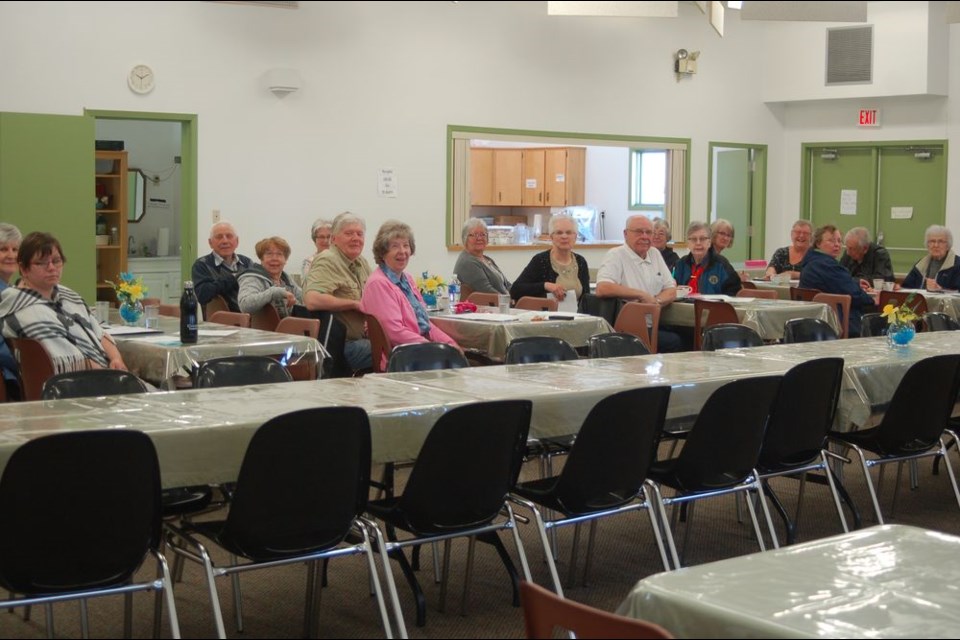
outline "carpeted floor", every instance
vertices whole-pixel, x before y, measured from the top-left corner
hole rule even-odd
[[[440,586],[433,583],[428,552],[420,578],[428,600],[427,626],[415,627],[412,597],[399,572],[394,571],[411,638],[523,638],[522,610],[511,606],[511,592],[505,572],[491,547],[478,545],[466,616],[460,614],[466,542],[454,542],[447,611],[436,611]],[[662,570],[646,515],[642,512],[600,522],[589,584],[566,590],[568,597],[607,610],[614,610],[637,580]],[[243,574],[244,633],[237,634],[229,584],[221,582],[221,598],[229,637],[273,638],[302,637],[305,567],[301,565]],[[373,599],[369,595],[367,574],[363,558],[340,559],[330,563],[328,588],[323,589],[321,609],[321,637],[336,638],[384,637]],[[919,488],[910,492],[905,472],[895,518],[889,517],[895,468],[889,468],[881,498],[888,523],[909,524],[960,535],[960,513],[945,473],[932,477],[930,460],[921,461]],[[725,497],[698,504],[687,544],[685,564],[691,565],[754,552],[757,548],[745,509],[743,523],[738,523],[733,498]],[[174,592],[184,638],[214,637],[208,597],[198,566],[188,565]],[[828,492],[825,486],[808,483],[800,523],[800,542],[842,532]],[[91,637],[120,637],[122,633],[122,603],[118,597],[91,601]],[[42,610],[34,609],[31,621],[23,621],[21,612],[0,614],[0,636],[28,639],[47,636]],[[521,533],[536,582],[549,586],[547,570],[533,526],[521,525]],[[855,469],[849,467],[844,480],[868,527],[876,523],[863,480]],[[57,636],[79,637],[79,604],[56,605],[55,610]],[[152,595],[135,595],[134,638],[152,636]],[[774,485],[790,509],[795,505],[797,481],[777,480]],[[565,581],[573,529],[562,531],[560,569]],[[683,541],[684,524],[677,535],[678,546]],[[169,638],[169,628],[164,624],[163,635]],[[533,473],[532,464],[523,473]]]

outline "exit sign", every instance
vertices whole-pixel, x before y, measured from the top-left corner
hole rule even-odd
[[[879,109],[859,109],[858,118],[858,126],[863,127],[879,127]]]

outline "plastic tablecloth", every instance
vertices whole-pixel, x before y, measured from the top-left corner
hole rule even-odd
[[[196,344],[182,344],[179,339],[179,319],[161,316],[159,327],[164,333],[126,336],[115,336],[116,343],[129,370],[141,378],[163,388],[173,388],[172,379],[176,373],[187,374],[201,362],[212,358],[239,355],[262,355],[278,357],[288,366],[303,363],[319,366],[324,356],[323,349],[317,340],[310,337],[241,328],[206,322],[199,325],[200,336]],[[207,331],[223,332],[230,331],[230,335],[215,336],[203,335]]]
[[[956,607],[960,578],[960,537],[903,525],[883,525],[783,548],[649,576],[637,584],[616,612],[659,624],[679,638],[956,638],[960,629],[960,608]]]
[[[926,299],[927,303],[928,311],[944,313],[956,320],[960,321],[960,293],[932,292],[924,290],[914,290],[904,289],[905,292],[915,291]]]
[[[840,329],[835,313],[827,305],[820,303],[763,299],[735,298],[730,301],[736,311],[741,323],[755,329],[762,339],[770,341],[783,339],[784,322],[796,318],[817,318],[825,321],[839,333]],[[660,325],[694,326],[694,306],[692,301],[677,301],[663,308],[661,312]]]

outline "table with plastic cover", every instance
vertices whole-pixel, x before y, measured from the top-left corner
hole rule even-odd
[[[733,306],[742,324],[753,328],[764,341],[782,340],[785,321],[796,318],[816,318],[827,322],[838,334],[840,330],[836,315],[830,307],[822,303],[754,298],[730,298],[726,300]],[[694,327],[694,305],[692,299],[688,299],[674,302],[661,310],[660,326],[668,325]]]
[[[139,377],[161,388],[174,388],[173,379],[175,375],[188,375],[199,363],[213,358],[240,355],[262,355],[275,357],[287,366],[303,364],[319,367],[323,358],[323,349],[317,340],[307,336],[264,331],[205,322],[200,324],[198,341],[194,344],[182,344],[179,338],[179,319],[160,316],[159,328],[163,333],[123,335],[115,336],[115,341],[128,369]]]
[[[574,347],[584,347],[591,336],[613,331],[611,327],[603,318],[584,314],[532,312],[512,309],[510,313],[511,320],[498,314],[474,313],[457,315],[451,314],[440,314],[431,316],[431,322],[450,336],[463,348],[479,349],[492,358],[503,359],[510,341],[518,337],[535,336],[549,336],[563,339]]]
[[[759,279],[753,279],[751,282],[759,289],[773,290],[777,292],[779,299],[784,300],[791,300],[791,296],[790,292],[791,288],[799,285],[799,280],[793,280],[784,282]]]
[[[926,299],[928,311],[944,313],[954,319],[960,321],[960,292],[953,292],[941,291],[933,292],[924,290],[908,289],[899,290],[908,293],[915,292]]]
[[[639,581],[616,612],[659,624],[679,638],[954,638],[960,628],[960,609],[957,605],[957,586],[960,582],[960,537],[904,525],[882,525],[791,546],[657,574]]]

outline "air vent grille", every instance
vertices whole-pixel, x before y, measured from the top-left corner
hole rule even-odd
[[[827,50],[826,85],[832,85],[854,83],[872,83],[872,61],[873,25],[863,26],[835,28],[827,29]]]

